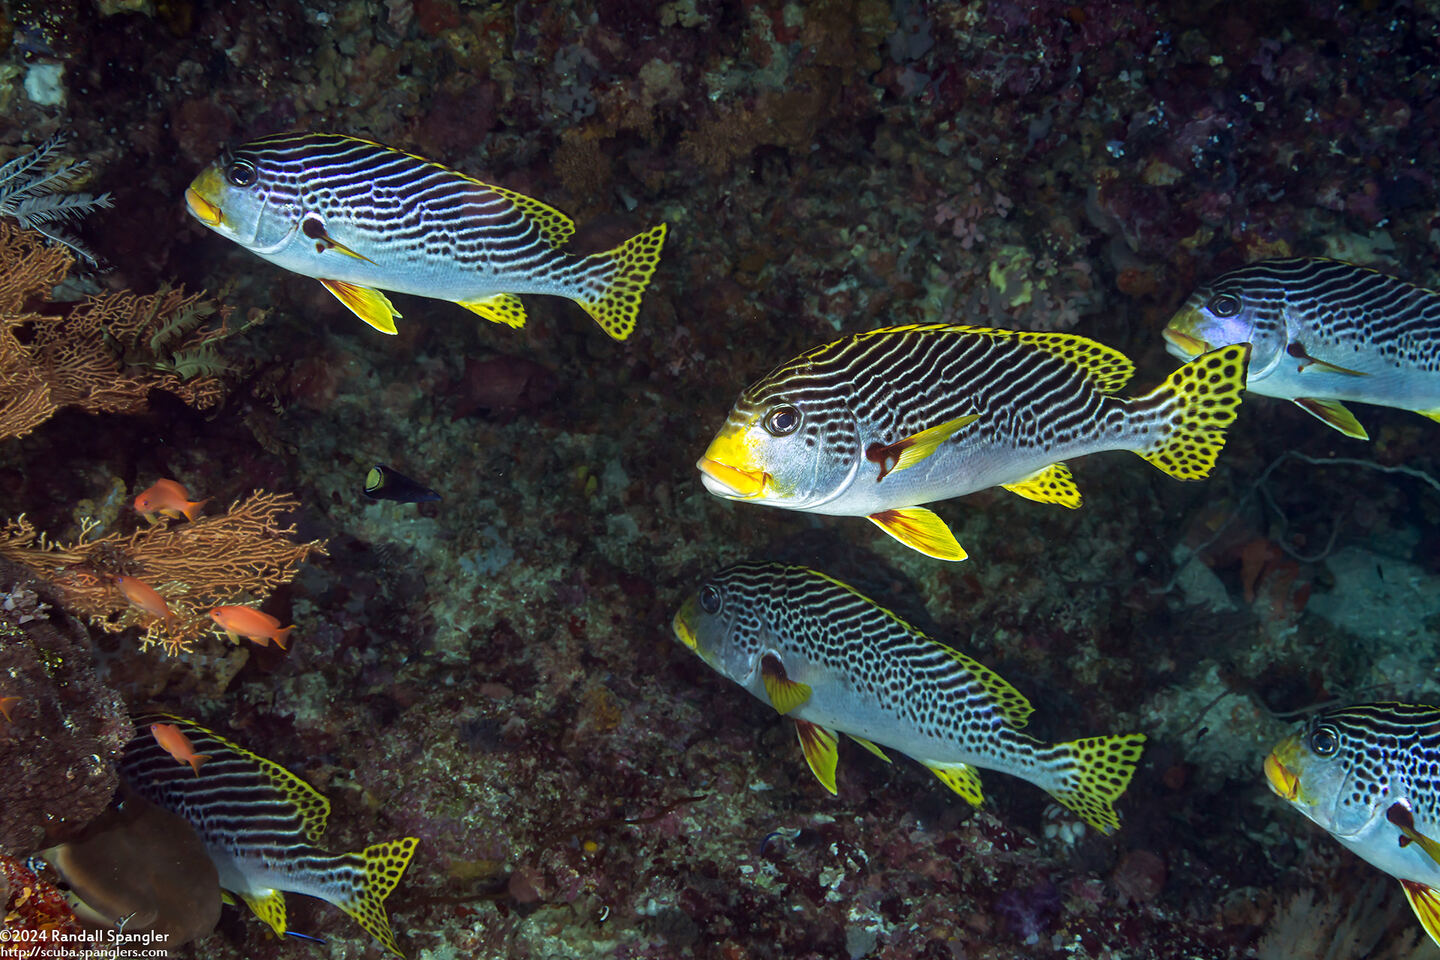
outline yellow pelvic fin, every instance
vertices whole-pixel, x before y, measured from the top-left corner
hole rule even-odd
[[[254,914],[269,925],[277,935],[284,936],[287,928],[285,895],[279,890],[272,890],[268,894],[261,896],[244,893],[237,894]]]
[[[369,933],[392,953],[403,957],[394,937],[383,902],[398,884],[415,853],[419,840],[413,836],[368,846],[358,856],[364,860],[364,878],[355,887],[350,898],[334,904],[350,915]]]
[[[1308,413],[1345,435],[1356,439],[1369,440],[1368,433],[1349,410],[1342,404],[1336,400],[1317,398],[1296,398],[1293,402]]]
[[[1142,733],[1081,739],[1057,745],[1056,750],[1063,768],[1065,785],[1050,791],[1055,800],[1075,813],[1088,824],[1106,835],[1119,828],[1119,817],[1112,804],[1123,794],[1131,779],[1141,755],[1146,738]]]
[[[871,741],[849,733],[849,737],[886,763],[891,763],[890,758],[882,751],[880,747]]]
[[[661,224],[626,241],[611,251],[584,258],[592,261],[598,258],[613,261],[613,274],[599,297],[593,300],[576,299],[577,303],[615,340],[625,340],[634,328],[641,303],[641,298],[659,263],[668,228],[667,224]]]
[[[788,679],[781,661],[767,654],[762,660],[761,670],[763,683],[772,704],[780,715],[787,714],[807,701],[813,692],[809,685]]]
[[[510,294],[500,293],[482,299],[470,301],[456,301],[459,305],[487,320],[519,329],[525,325],[527,318],[525,309],[518,297]]]
[[[343,304],[365,322],[380,332],[394,335],[398,332],[393,321],[401,316],[382,291],[337,280],[320,279],[321,283]]]
[[[1434,421],[1440,422],[1440,408],[1427,410],[1416,410],[1415,412]]]
[[[953,766],[942,766],[925,764],[939,779],[973,806],[978,807],[983,804],[983,793],[978,772],[974,767],[967,764],[960,764]]]
[[[1055,463],[1016,483],[1002,485],[1006,490],[1033,501],[1043,503],[1055,503],[1070,508],[1078,508],[1082,502],[1081,495],[1070,471],[1064,463]]]
[[[979,418],[979,414],[967,414],[947,421],[889,445],[873,444],[866,454],[867,458],[879,464],[880,468],[878,481],[890,473],[905,469],[925,460],[956,432]]]
[[[838,743],[836,735],[833,731],[807,721],[795,719],[797,736],[806,760],[812,772],[827,791],[833,795],[838,793],[836,782],[836,771],[838,763]]]
[[[1440,898],[1435,889],[1422,883],[1406,880],[1401,880],[1402,887],[1413,910],[1426,932],[1436,944],[1440,946]]]
[[[1134,451],[1168,475],[1183,480],[1197,480],[1208,476],[1225,442],[1225,428],[1235,420],[1245,386],[1251,345],[1246,343],[1227,346],[1203,355],[1177,369],[1157,388],[1144,396],[1127,402],[1133,409],[1157,411],[1169,428],[1160,430],[1154,444]]]
[[[950,561],[962,561],[969,555],[958,543],[944,521],[933,512],[923,507],[912,506],[882,511],[869,515],[869,519],[888,534],[907,546],[933,558]]]

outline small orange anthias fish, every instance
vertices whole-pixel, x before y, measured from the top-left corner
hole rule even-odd
[[[243,636],[262,646],[272,639],[282,650],[286,649],[287,637],[294,626],[281,627],[279,619],[247,606],[238,605],[216,606],[208,615],[224,629],[231,640],[237,642]]]
[[[162,596],[151,586],[134,577],[123,575],[113,576],[113,582],[126,598],[130,604],[147,613],[165,620],[167,627],[174,626],[174,616]]]
[[[182,731],[173,724],[155,723],[150,725],[150,731],[158,744],[180,763],[189,763],[198,778],[200,765],[209,759],[208,755],[196,753],[190,741]]]
[[[153,523],[158,515],[176,518],[183,516],[188,520],[193,520],[201,507],[210,500],[190,501],[187,489],[181,484],[173,480],[162,478],[136,497],[133,507]]]

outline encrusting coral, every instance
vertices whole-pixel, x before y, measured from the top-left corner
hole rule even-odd
[[[22,515],[0,526],[0,558],[24,565],[50,585],[65,608],[106,632],[117,633],[133,627],[143,627],[142,648],[159,643],[170,653],[185,649],[214,626],[206,613],[215,605],[248,599],[260,601],[294,577],[300,563],[314,554],[326,555],[324,541],[292,541],[295,526],[280,526],[279,516],[298,507],[298,501],[288,495],[258,490],[220,514],[145,527],[127,535],[115,531],[93,540],[96,523],[85,524],[75,542],[61,543],[40,532]],[[135,577],[161,594],[172,616],[168,620],[134,607],[114,582],[117,576]]]
[[[215,407],[224,397],[225,386],[221,376],[230,366],[216,351],[217,343],[248,327],[227,327],[230,308],[168,286],[146,296],[129,291],[94,295],[59,313],[38,312],[33,305],[48,301],[52,288],[66,277],[75,261],[66,248],[46,245],[42,235],[0,221],[0,439],[26,435],[62,407],[74,406],[89,412],[139,413],[147,409],[149,391],[161,388],[201,411]],[[219,326],[206,323],[212,316],[219,318]]]

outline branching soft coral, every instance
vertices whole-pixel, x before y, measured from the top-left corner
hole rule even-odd
[[[52,585],[67,609],[107,632],[120,632],[135,626],[145,629],[142,645],[162,644],[170,653],[185,649],[214,626],[206,614],[212,606],[244,600],[261,600],[294,577],[300,563],[314,554],[325,555],[324,541],[296,542],[294,525],[281,527],[277,517],[299,505],[292,496],[257,490],[244,500],[233,503],[226,512],[186,522],[161,523],[127,534],[113,533],[92,540],[95,525],[86,525],[74,543],[61,543],[36,530],[23,514],[0,527],[0,557],[25,565]],[[121,575],[140,580],[160,593],[173,616],[167,620],[133,606],[114,582]]]
[[[148,296],[128,291],[95,295],[60,313],[37,312],[35,306],[48,300],[52,288],[66,276],[74,262],[66,248],[47,246],[40,235],[0,221],[0,439],[25,435],[66,405],[92,412],[140,413],[148,407],[147,397],[152,388],[168,391],[199,410],[217,406],[226,391],[221,376],[229,368],[216,351],[217,344],[240,330],[226,327],[230,308],[167,286]]]

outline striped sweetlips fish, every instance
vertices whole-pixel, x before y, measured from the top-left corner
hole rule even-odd
[[[1400,881],[1405,895],[1427,933],[1440,945],[1440,770],[1440,707],[1381,702],[1331,709],[1311,717],[1298,732],[1279,743],[1264,761],[1264,772],[1272,790],[1337,839],[1344,847]]]
[[[279,267],[317,279],[362,320],[384,333],[395,333],[398,313],[382,290],[452,301],[491,321],[520,328],[527,316],[517,294],[550,294],[574,299],[613,339],[624,340],[633,329],[643,293],[658,264],[667,229],[663,223],[606,252],[583,257],[560,250],[576,229],[570,218],[541,201],[464,175],[434,162],[371,141],[335,134],[291,133],[259,138],[224,153],[196,177],[185,193],[188,209],[198,221]]]
[[[1325,258],[1290,258],[1258,261],[1224,274],[1196,289],[1163,330],[1169,353],[1183,359],[1229,344],[1249,342],[1254,346],[1246,389],[1257,394],[1290,400],[1309,413],[1348,436],[1367,440],[1367,432],[1341,401],[1352,401],[1411,410],[1433,420],[1440,420],[1440,293],[1358,265]]]
[[[413,837],[374,844],[357,853],[331,854],[319,848],[330,809],[329,801],[297,775],[189,720],[164,714],[135,717],[136,736],[126,743],[119,774],[143,797],[187,820],[199,836],[217,870],[221,888],[239,897],[280,936],[288,933],[284,890],[320,898],[348,913],[390,952],[400,955],[383,902],[399,882],[420,841]],[[175,761],[148,731],[155,721],[175,725],[208,760],[195,773]]]
[[[1133,375],[1133,364],[1118,351],[1078,335],[936,324],[893,327],[857,334],[812,349],[779,366],[744,391],[698,463],[705,487],[719,496],[827,515],[865,516],[902,543],[935,558],[961,561],[967,556],[941,518],[919,505],[999,485],[1027,499],[1077,508],[1082,500],[1064,459],[1107,450],[1132,450],[1174,478],[1197,479],[1207,476],[1224,441],[1224,428],[1234,420],[1243,386],[1248,345],[1225,347],[1180,368],[1152,392],[1132,400],[1115,396]]]
[[[965,654],[933,640],[849,586],[810,568],[772,563],[743,563],[711,576],[679,609],[672,624],[678,639],[709,665],[794,722],[809,767],[828,792],[836,794],[837,734],[843,732],[888,763],[883,747],[906,754],[924,765],[975,807],[984,801],[977,768],[1002,771],[1036,784],[1100,832],[1109,833],[1120,825],[1113,804],[1126,789],[1142,751],[1144,734],[1105,736],[1048,745],[1020,731],[1033,709],[1024,696],[996,673]]]

